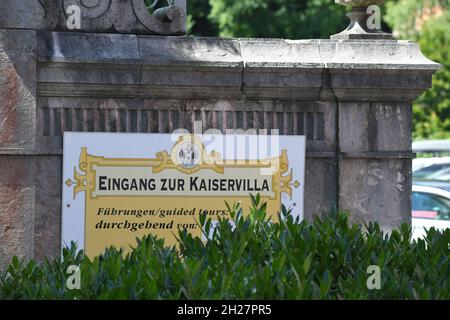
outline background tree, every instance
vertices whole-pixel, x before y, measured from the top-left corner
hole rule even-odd
[[[211,20],[210,14],[212,9],[209,0],[187,0],[188,26],[189,34],[199,36],[208,36],[217,37],[219,34],[219,29],[217,24]]]
[[[443,65],[443,69],[436,73],[433,78],[433,87],[425,92],[414,104],[414,137],[419,139],[426,138],[450,138],[450,60],[448,51],[450,47],[450,0],[401,0],[387,2],[387,13],[385,17],[386,21],[392,26],[394,33],[398,38],[415,40],[419,43],[424,54],[429,58]]]
[[[237,37],[266,37],[301,39],[302,38],[327,38],[332,34],[345,28],[348,24],[344,18],[345,11],[344,7],[334,5],[331,0],[312,0],[306,1],[290,0],[210,0],[211,8],[210,19],[219,26],[219,35],[226,37],[232,36]]]

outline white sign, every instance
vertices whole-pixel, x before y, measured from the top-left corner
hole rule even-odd
[[[135,242],[136,237],[152,234],[164,238],[169,245],[176,244],[175,235],[178,229],[186,229],[195,235],[201,236],[201,231],[196,223],[202,214],[206,214],[214,221],[220,218],[229,218],[225,201],[232,205],[239,200],[245,212],[251,204],[250,194],[260,194],[262,201],[267,202],[267,210],[273,221],[278,219],[277,215],[282,204],[291,209],[293,215],[303,219],[303,208],[305,153],[305,136],[249,135],[224,135],[93,133],[66,133],[64,137],[62,224],[62,245],[67,246],[73,241],[90,256],[100,255],[105,248],[113,245],[128,250]]]

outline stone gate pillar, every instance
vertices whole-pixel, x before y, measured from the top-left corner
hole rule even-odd
[[[4,257],[10,258],[13,254],[30,257],[34,252],[34,223],[35,201],[34,168],[34,158],[29,153],[36,148],[36,31],[32,30],[10,29],[0,29],[0,264]]]
[[[204,129],[279,129],[283,135],[306,135],[307,141],[305,195],[305,218],[310,220],[314,214],[336,207],[350,212],[353,222],[376,220],[388,231],[402,222],[410,222],[411,208],[411,103],[431,85],[432,75],[440,66],[424,57],[416,43],[391,39],[387,34],[359,36],[350,28],[350,35],[341,34],[330,40],[236,39],[184,37],[185,23],[184,1],[151,15],[142,9],[143,0],[98,0],[95,7],[86,7],[79,0],[0,0],[0,261],[7,262],[13,255],[41,258],[60,254],[62,166],[62,136],[64,131],[105,132],[142,132],[169,133],[178,128],[192,129],[195,121],[201,121]],[[69,30],[65,24],[64,6],[77,2],[82,8],[82,30]]]

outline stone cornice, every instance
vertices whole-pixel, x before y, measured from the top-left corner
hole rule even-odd
[[[96,34],[81,34],[70,32],[40,32],[38,36],[38,95],[144,97],[215,97],[300,99],[306,100],[369,101],[412,101],[431,85],[431,77],[441,66],[424,57],[416,43],[408,41],[370,41],[302,40],[296,41],[277,39],[232,39]]]

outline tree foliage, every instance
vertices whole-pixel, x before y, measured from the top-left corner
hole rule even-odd
[[[212,9],[209,0],[187,0],[188,24],[189,34],[199,36],[219,36],[219,29],[217,24],[213,22],[210,17],[210,13]]]
[[[297,39],[304,38],[329,38],[330,35],[342,30],[346,27],[345,11],[344,7],[333,5],[331,0],[320,0],[300,1],[292,0],[288,1],[284,0],[209,0],[212,8],[210,16],[211,20],[219,26],[219,36],[250,37],[258,37],[293,38]]]
[[[433,87],[425,92],[414,104],[414,138],[450,138],[450,60],[448,52],[450,45],[450,0],[401,0],[399,1],[392,1],[387,4],[387,11],[386,20],[393,28],[397,37],[404,39],[411,39],[418,42],[425,56],[443,65],[443,69],[436,73],[433,78]]]

